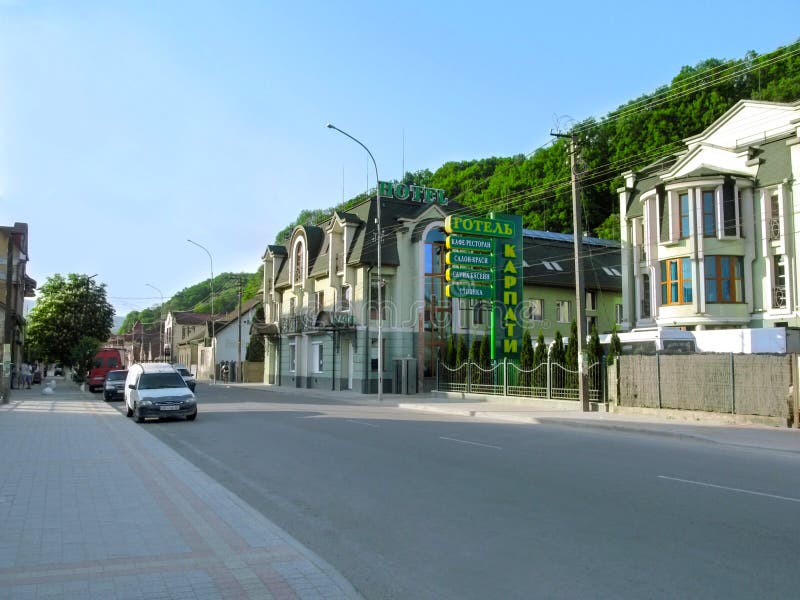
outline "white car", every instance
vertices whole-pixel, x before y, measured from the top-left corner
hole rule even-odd
[[[196,384],[196,380],[194,375],[190,372],[188,368],[181,364],[173,365],[175,369],[183,378],[190,390],[194,392]]]
[[[172,365],[165,363],[139,363],[129,367],[125,385],[126,417],[134,416],[139,424],[148,418],[161,418],[181,416],[193,422],[197,415],[197,404],[194,394],[189,388],[183,378]]]

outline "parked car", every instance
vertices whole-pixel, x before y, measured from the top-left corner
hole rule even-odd
[[[194,376],[184,365],[180,364],[175,364],[174,367],[176,370],[183,378],[190,390],[195,391],[196,384],[196,380]]]
[[[63,376],[64,374],[64,369],[63,364],[57,363],[54,367],[54,373],[53,371],[54,376]]]
[[[100,348],[95,355],[89,375],[88,380],[88,388],[91,393],[98,389],[102,389],[105,381],[106,375],[109,371],[123,369],[124,367],[121,351],[115,348]]]
[[[107,401],[124,399],[125,383],[128,372],[127,370],[111,370],[106,376],[103,389],[104,395],[104,399]]]
[[[183,378],[172,365],[165,363],[137,363],[129,368],[125,383],[126,417],[134,416],[139,424],[148,418],[161,418],[181,416],[193,422],[197,415],[197,406],[194,394],[188,387]]]

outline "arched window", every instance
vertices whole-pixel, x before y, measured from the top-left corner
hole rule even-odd
[[[298,239],[295,243],[293,254],[293,285],[302,285],[305,279],[306,271],[305,267],[306,263],[304,242],[303,239]]]

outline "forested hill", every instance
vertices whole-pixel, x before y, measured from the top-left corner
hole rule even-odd
[[[247,301],[260,292],[262,283],[263,266],[255,273],[223,273],[214,277],[214,313],[219,315],[233,311],[238,303],[238,296],[240,281],[242,286],[242,302]],[[206,280],[186,288],[177,293],[172,297],[165,300],[163,311],[165,317],[169,311],[180,311],[211,312],[210,279]],[[147,329],[158,322],[160,308],[160,300],[152,306],[141,311],[133,311],[127,314],[118,333],[129,333],[137,321],[141,321]]]
[[[800,100],[800,46],[798,42],[761,56],[751,52],[741,59],[728,60],[708,59],[693,67],[683,67],[670,84],[621,106],[599,121],[588,119],[574,125],[568,133],[576,133],[580,152],[581,194],[584,210],[584,229],[609,239],[619,239],[617,188],[622,186],[621,172],[645,166],[682,148],[681,140],[701,132],[741,99],[786,102]],[[479,214],[494,210],[511,211],[522,215],[525,227],[560,232],[572,232],[571,189],[566,140],[556,139],[553,143],[528,155],[497,157],[446,163],[435,171],[425,170],[405,174],[403,182],[444,189],[450,198],[471,207]],[[335,208],[303,212],[275,237],[278,244],[298,224],[315,223],[326,219]],[[362,195],[335,207],[343,210],[366,197]]]

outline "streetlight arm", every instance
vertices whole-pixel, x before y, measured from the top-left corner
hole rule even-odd
[[[214,302],[214,289],[213,282],[214,278],[213,265],[213,259],[209,250],[204,246],[190,239],[187,239],[188,242],[200,248],[205,251],[209,258],[210,262],[211,278],[210,282],[211,300],[211,313],[212,335],[211,350],[212,348],[212,385],[214,385],[216,381],[216,352],[215,325]]]
[[[339,132],[352,140],[358,144],[367,152],[373,163],[376,173],[376,186],[380,185],[379,184],[378,179],[378,171],[376,162],[372,154],[368,148],[359,140],[343,130],[328,122],[327,128],[333,129]]]

